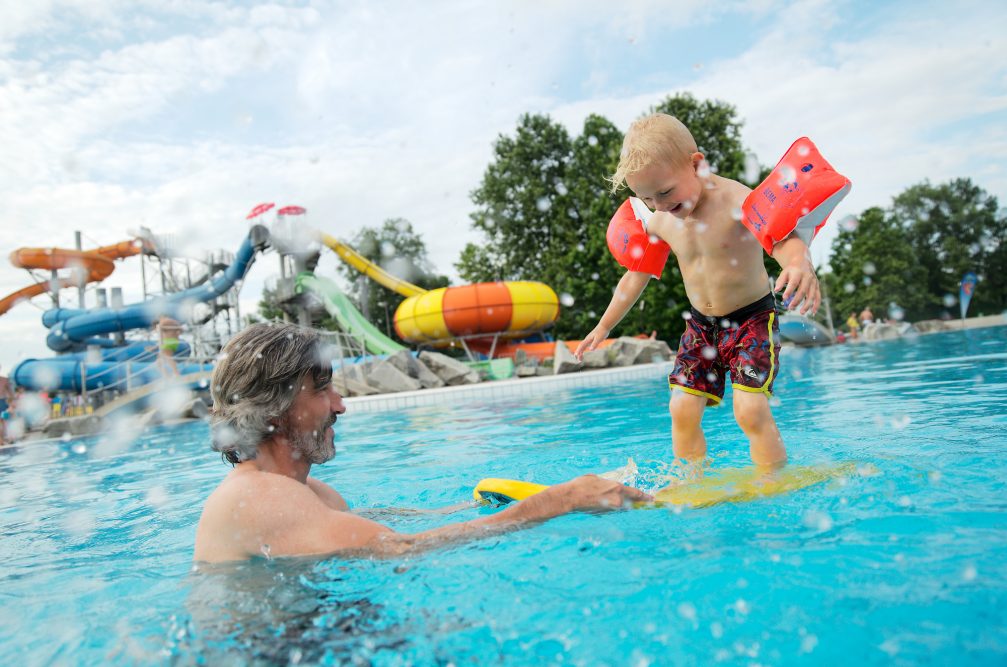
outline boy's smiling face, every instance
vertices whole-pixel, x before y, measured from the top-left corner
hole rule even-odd
[[[677,217],[684,218],[697,206],[704,190],[704,184],[698,173],[700,166],[703,161],[703,155],[697,152],[692,154],[690,163],[674,167],[662,162],[654,163],[626,177],[626,182],[632,190],[647,206],[656,211],[668,212]]]

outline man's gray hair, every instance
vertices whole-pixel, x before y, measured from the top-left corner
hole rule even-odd
[[[253,324],[234,337],[223,348],[211,378],[213,405],[211,420],[211,446],[232,464],[255,458],[259,446],[275,429],[274,423],[287,413],[304,382],[311,382],[316,389],[330,383],[332,371],[331,362],[324,352],[320,337],[316,331],[289,324]]]

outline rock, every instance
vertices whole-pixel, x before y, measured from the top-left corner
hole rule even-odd
[[[617,367],[631,366],[636,363],[638,358],[643,355],[647,347],[648,340],[628,337],[620,337],[617,341],[610,346],[612,358],[611,365]]]
[[[142,412],[135,414],[128,418],[130,420],[129,424],[130,428],[140,431],[150,426],[160,423],[158,411],[154,409],[149,409]]]
[[[372,395],[380,393],[377,389],[355,379],[348,378],[339,373],[333,374],[333,385],[340,394],[344,396],[363,396]]]
[[[611,362],[609,355],[609,348],[602,348],[583,353],[583,368],[588,369],[595,369],[608,367]]]
[[[368,375],[368,384],[382,392],[388,393],[418,390],[422,388],[421,383],[400,370],[388,361],[381,361],[373,366]]]
[[[93,415],[88,416],[59,418],[53,419],[47,422],[41,431],[48,437],[59,437],[65,435],[91,435],[99,432],[101,425],[101,419]]]
[[[674,353],[666,341],[656,340],[647,340],[647,346],[642,356],[637,359],[637,363],[656,363],[670,360],[674,358]]]
[[[537,375],[538,368],[534,366],[525,365],[521,366],[517,366],[515,369],[515,376],[520,378],[523,377],[533,377]]]
[[[202,398],[196,397],[187,402],[183,407],[181,411],[181,416],[185,418],[207,420],[209,419],[209,410]]]
[[[899,331],[896,326],[885,323],[872,323],[865,326],[863,330],[863,336],[865,340],[881,340],[892,339],[900,337]]]
[[[436,388],[445,386],[446,383],[435,373],[411,354],[408,350],[404,350],[388,357],[387,362],[391,364],[414,379],[418,380],[423,388]]]
[[[925,320],[913,323],[916,330],[921,333],[926,333],[945,330],[948,328],[944,321],[937,319],[933,320]]]
[[[467,384],[474,384],[479,382],[479,376],[477,372],[461,362],[442,354],[429,351],[422,351],[419,356],[419,360],[430,370],[448,385],[453,386]]]
[[[569,349],[564,341],[557,341],[555,345],[553,369],[553,374],[560,374],[578,371],[582,369],[582,364]]]

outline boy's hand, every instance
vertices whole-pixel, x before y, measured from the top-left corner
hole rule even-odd
[[[604,341],[608,337],[610,330],[602,325],[600,323],[596,328],[589,333],[581,342],[576,349],[574,353],[575,357],[582,362],[584,353],[596,349],[597,345]]]
[[[773,291],[779,292],[786,285],[783,295],[783,306],[789,310],[800,306],[799,314],[803,315],[809,312],[812,314],[816,313],[821,301],[820,286],[812,264],[806,259],[802,258],[783,267]]]

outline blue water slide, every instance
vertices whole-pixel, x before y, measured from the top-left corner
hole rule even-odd
[[[80,392],[85,385],[88,390],[117,388],[121,391],[164,379],[163,371],[156,362],[135,362],[131,363],[113,362],[87,363],[83,360],[68,355],[47,359],[28,359],[16,365],[10,377],[16,385],[32,391],[53,390]],[[210,363],[198,364],[178,364],[179,374],[183,376],[213,369]]]
[[[263,249],[268,242],[268,230],[257,224],[251,230],[239,249],[234,262],[224,271],[207,283],[169,296],[126,306],[116,309],[104,308],[88,310],[53,309],[43,314],[43,323],[51,329],[46,341],[49,348],[57,352],[79,350],[89,345],[109,347],[115,343],[97,336],[140,328],[148,328],[163,315],[183,321],[188,320],[195,303],[212,301],[230,289],[239,280],[243,278],[252,264],[257,251]]]
[[[158,353],[158,341],[134,341],[127,344],[112,348],[99,350],[100,361],[109,362],[121,362],[129,360],[146,361],[154,360]],[[60,355],[59,360],[74,359],[84,361],[99,362],[90,351],[82,351]],[[190,345],[184,341],[179,341],[178,349],[171,355],[178,360],[191,356],[192,350]]]

